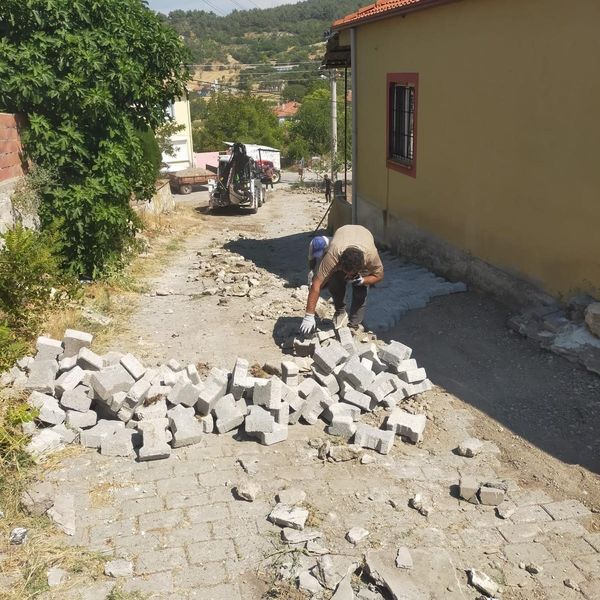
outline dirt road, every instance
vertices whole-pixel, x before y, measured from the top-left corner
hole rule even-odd
[[[310,597],[295,591],[295,576],[315,566],[319,552],[285,546],[279,539],[280,530],[266,521],[277,492],[289,486],[305,491],[310,527],[322,531],[321,546],[330,553],[338,569],[359,562],[368,548],[381,548],[392,558],[400,545],[411,549],[414,570],[398,574],[416,599],[473,600],[480,595],[467,584],[466,569],[481,568],[504,587],[504,600],[577,600],[598,598],[600,571],[600,523],[595,512],[600,508],[597,475],[598,381],[561,359],[543,354],[506,330],[503,310],[491,300],[470,293],[440,298],[424,309],[408,312],[397,329],[383,336],[407,342],[437,386],[417,400],[429,417],[423,445],[396,444],[388,456],[371,454],[371,461],[324,462],[318,459],[316,438],[326,439],[322,424],[292,426],[287,442],[266,448],[237,435],[208,435],[202,444],[176,450],[169,459],[150,463],[104,457],[91,451],[65,462],[47,477],[62,493],[74,495],[77,512],[72,543],[132,561],[134,574],[118,579],[119,590],[148,593],[150,598],[257,600],[264,597],[286,599]],[[282,346],[298,327],[305,302],[297,287],[305,281],[308,234],[324,212],[324,205],[279,186],[258,214],[207,214],[205,194],[189,196],[185,204],[196,212],[200,227],[149,285],[111,347],[138,355],[151,365],[171,359],[231,368],[238,355],[258,363],[282,360]],[[456,483],[467,474],[484,481],[505,481],[515,510],[510,518],[500,519],[492,507],[473,505],[456,499]],[[105,598],[116,582],[104,579],[48,598]],[[455,447],[470,434],[485,440],[484,452],[471,460],[454,454]],[[256,502],[236,501],[231,486],[248,477],[261,487]],[[352,582],[360,600],[387,598],[364,579]],[[427,517],[409,507],[409,498],[420,492],[433,509]],[[369,530],[369,536],[355,546],[344,539],[350,528],[359,526]],[[368,417],[378,424],[385,412]],[[581,592],[564,585],[568,578]]]

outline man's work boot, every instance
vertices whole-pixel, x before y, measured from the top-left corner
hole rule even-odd
[[[335,312],[333,319],[334,329],[339,329],[345,326],[348,322],[348,315],[345,309],[340,310]]]

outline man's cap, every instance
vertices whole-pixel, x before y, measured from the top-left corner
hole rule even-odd
[[[312,239],[311,243],[312,251],[312,256],[315,258],[321,258],[324,254],[328,247],[329,243],[329,239],[325,236],[319,236]]]

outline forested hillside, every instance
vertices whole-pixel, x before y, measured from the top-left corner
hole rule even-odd
[[[194,62],[200,64],[224,62],[229,53],[239,63],[260,63],[268,61],[291,62],[306,60],[313,57],[314,45],[323,41],[323,34],[335,19],[355,10],[362,5],[368,4],[368,0],[308,0],[296,4],[284,5],[268,9],[256,9],[244,11],[235,11],[226,16],[218,16],[211,12],[199,11],[172,11],[165,19],[185,40],[192,53]]]

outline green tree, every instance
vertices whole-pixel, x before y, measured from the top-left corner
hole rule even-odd
[[[207,101],[202,112],[203,116],[198,127],[194,130],[194,150],[198,152],[222,150],[224,141],[262,144],[275,147],[281,144],[281,131],[276,117],[267,103],[261,98],[247,94],[239,96],[224,92],[220,92],[212,95]]]
[[[10,112],[24,113],[29,122],[22,138],[27,156],[40,166],[53,170],[58,184],[44,189],[40,210],[42,226],[60,231],[67,264],[77,274],[96,276],[110,263],[118,259],[138,227],[129,201],[132,195],[147,199],[153,192],[155,173],[152,164],[145,158],[138,132],[159,127],[165,120],[165,110],[171,100],[184,94],[188,75],[186,67],[187,52],[177,34],[166,26],[141,0],[3,0],[0,4],[0,108]]]

